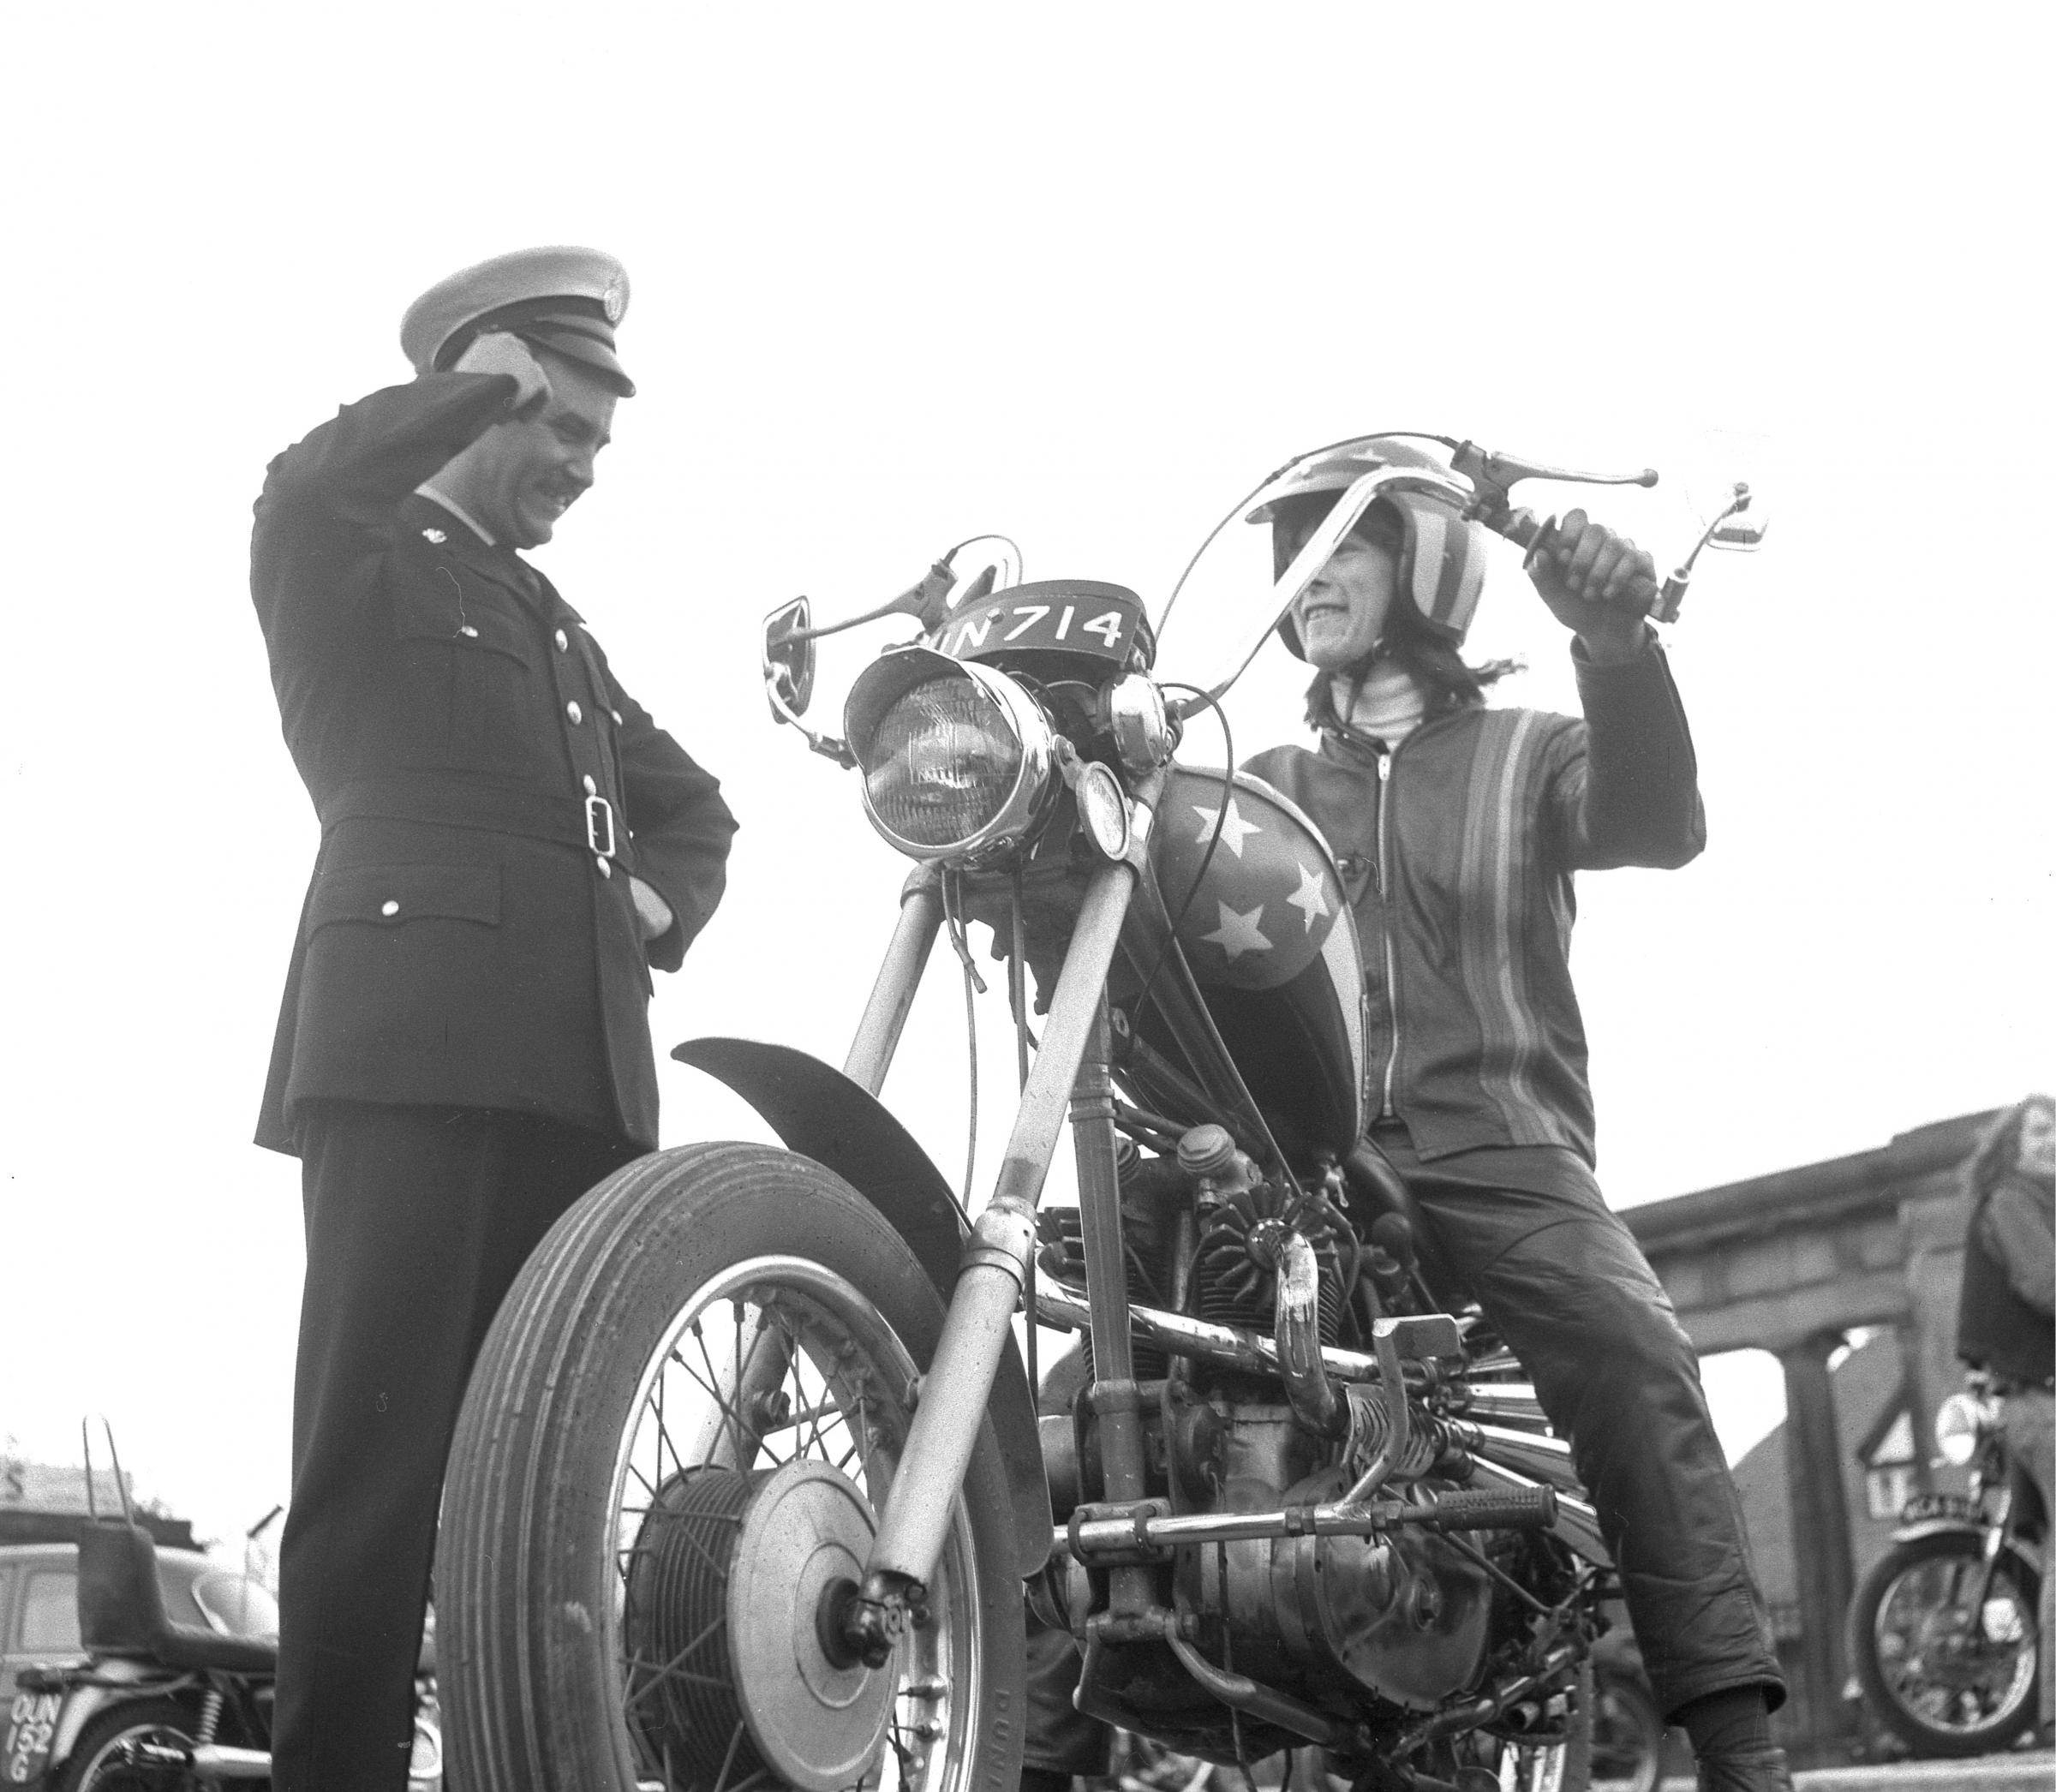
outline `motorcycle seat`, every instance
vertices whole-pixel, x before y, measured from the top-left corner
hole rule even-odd
[[[96,1653],[148,1658],[177,1669],[270,1676],[277,1671],[277,1640],[233,1636],[172,1621],[165,1611],[153,1540],[141,1526],[111,1520],[95,1520],[82,1525],[79,1537],[78,1614],[82,1646]]]

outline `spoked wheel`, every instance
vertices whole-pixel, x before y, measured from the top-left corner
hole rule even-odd
[[[586,1196],[547,1237],[511,1293],[481,1355],[453,1445],[438,1569],[445,1733],[452,1792],[738,1792],[785,1784],[815,1792],[976,1792],[1014,1783],[1021,1741],[1023,1624],[1008,1496],[989,1431],[976,1452],[927,1593],[931,1618],[876,1670],[844,1648],[834,1616],[862,1570],[943,1317],[943,1302],[900,1238],[850,1186],[814,1162],[768,1148],[726,1144],[660,1153],[629,1166]]]
[[[1661,1755],[1665,1725],[1651,1694],[1638,1680],[1608,1673],[1598,1677],[1594,1697],[1592,1753],[1592,1785],[1594,1792],[1655,1792],[1659,1783]]]
[[[1493,1773],[1501,1792],[1591,1792],[1593,1786],[1594,1674],[1588,1658],[1580,1664],[1568,1694],[1568,1711],[1556,1736],[1533,1740],[1505,1739],[1498,1741]],[[1479,1769],[1472,1768],[1470,1782],[1459,1774],[1458,1784],[1482,1783]]]
[[[2034,1723],[2036,1698],[2036,1579],[2033,1569],[2017,1555],[2001,1554],[1976,1598],[1982,1571],[1981,1538],[1950,1531],[1898,1544],[1868,1573],[1850,1610],[1850,1647],[1860,1682],[1876,1714],[1917,1756],[1962,1757],[2003,1748]]]
[[[191,1715],[171,1699],[151,1699],[115,1705],[101,1711],[84,1727],[63,1768],[49,1783],[60,1792],[161,1792],[184,1777],[182,1774],[128,1765],[124,1745],[157,1743],[181,1748],[191,1747],[194,1725]]]

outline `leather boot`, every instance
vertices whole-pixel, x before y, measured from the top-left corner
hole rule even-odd
[[[1784,1751],[1773,1744],[1711,1750],[1696,1761],[1698,1792],[1793,1792],[1793,1783]]]

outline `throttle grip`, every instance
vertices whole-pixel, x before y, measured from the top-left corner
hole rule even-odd
[[[1548,551],[1557,531],[1556,518],[1540,519],[1531,511],[1521,507],[1478,518],[1489,529],[1521,547],[1531,557]],[[1669,597],[1666,588],[1653,577],[1640,582],[1629,594],[1620,600],[1618,607],[1666,622],[1676,619],[1676,606]]]

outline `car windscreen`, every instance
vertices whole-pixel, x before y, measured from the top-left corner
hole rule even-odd
[[[278,1630],[278,1608],[273,1597],[263,1585],[242,1574],[223,1570],[201,1574],[193,1584],[192,1595],[213,1628],[225,1634],[254,1638],[275,1638]]]

